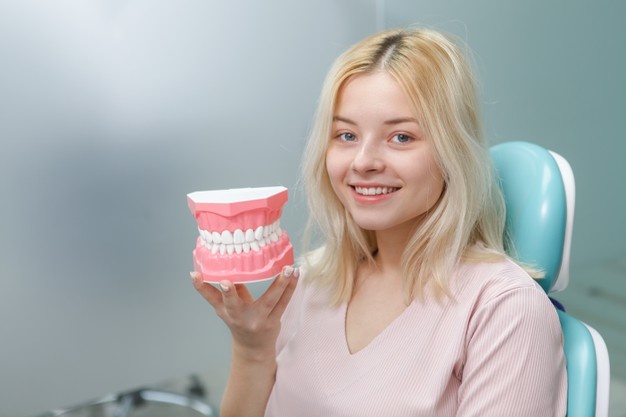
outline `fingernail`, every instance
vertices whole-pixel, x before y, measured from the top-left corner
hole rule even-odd
[[[289,266],[286,266],[284,270],[284,276],[287,277],[291,276],[294,271],[293,267]]]
[[[226,285],[223,283],[219,283],[219,285],[222,291],[224,292],[228,292],[230,288]]]
[[[198,278],[199,274],[197,272],[193,271],[191,273],[190,271],[190,276],[192,280],[193,281],[194,281]]]
[[[300,273],[300,268],[295,268],[293,274],[294,277],[297,278],[299,277]]]

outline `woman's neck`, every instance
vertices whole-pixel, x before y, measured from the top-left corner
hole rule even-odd
[[[381,272],[395,272],[400,270],[402,257],[410,236],[410,229],[406,230],[394,231],[377,231],[376,234],[377,250],[375,254],[376,265]]]

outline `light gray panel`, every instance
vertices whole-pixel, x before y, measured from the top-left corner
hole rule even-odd
[[[27,416],[55,407],[76,404],[101,395],[198,372],[207,376],[214,403],[219,401],[228,367],[229,334],[204,301],[194,291],[188,277],[197,230],[184,198],[187,192],[203,189],[283,184],[293,192],[282,219],[297,248],[307,210],[296,188],[300,158],[324,74],[338,52],[374,30],[376,23],[374,2],[324,0],[312,2],[265,1],[65,0],[61,1],[17,0],[0,3],[0,236],[0,335],[0,415]]]

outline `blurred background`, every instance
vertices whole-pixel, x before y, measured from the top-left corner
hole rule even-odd
[[[186,203],[186,193],[196,190],[252,186],[285,185],[291,193],[281,221],[298,250],[307,209],[298,182],[300,159],[324,75],[335,57],[348,46],[383,27],[432,26],[464,37],[474,50],[487,135],[492,143],[514,140],[533,141],[558,152],[570,161],[577,179],[577,201],[570,288],[555,297],[604,336],[612,359],[614,415],[626,415],[626,294],[626,167],[623,161],[626,154],[626,2],[614,1],[384,0],[255,1],[251,0],[1,0],[0,5],[0,377],[0,416],[29,417],[53,408],[80,403],[102,395],[200,373],[214,404],[219,403],[228,369],[230,341],[227,330],[191,286],[189,274],[197,229]]]

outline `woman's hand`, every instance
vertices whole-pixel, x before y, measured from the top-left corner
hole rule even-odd
[[[290,267],[285,267],[279,277],[274,280],[265,293],[255,300],[244,284],[234,284],[229,281],[221,281],[219,285],[221,291],[210,284],[204,283],[198,273],[191,274],[195,288],[213,307],[218,315],[230,329],[233,339],[230,375],[225,390],[220,414],[224,417],[262,417],[275,380],[276,366],[276,356],[275,345],[280,329],[281,317],[287,306],[296,287],[299,271]]]
[[[196,289],[213,307],[218,315],[230,329],[233,339],[233,351],[243,359],[254,361],[275,360],[275,345],[280,329],[280,319],[294,292],[299,274],[299,270],[288,266],[284,268],[279,277],[274,280],[265,293],[255,300],[244,284],[234,284],[229,281],[221,281],[219,285],[221,291],[212,285],[202,281],[199,273],[191,272],[193,283]]]

